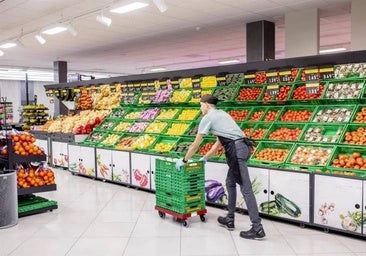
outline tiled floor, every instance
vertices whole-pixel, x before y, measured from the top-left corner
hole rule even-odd
[[[66,171],[56,170],[57,191],[39,194],[47,198],[57,200],[60,208],[54,211],[21,218],[16,226],[6,229],[0,229],[0,255],[39,256],[43,255],[52,256],[62,255],[89,256],[97,255],[110,256],[116,255],[133,256],[181,256],[218,255],[222,256],[253,255],[338,255],[347,256],[351,255],[366,256],[366,244],[365,240],[358,239],[297,226],[267,219],[262,219],[267,235],[266,239],[262,241],[246,240],[239,237],[239,231],[249,228],[248,216],[236,214],[236,230],[231,232],[219,226],[216,222],[218,215],[226,213],[221,209],[208,207],[207,222],[203,223],[196,217],[190,219],[191,224],[189,228],[183,227],[170,216],[165,219],[160,219],[154,208],[154,194],[90,179],[72,175]]]

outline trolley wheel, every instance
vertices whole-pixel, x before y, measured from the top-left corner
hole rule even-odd
[[[158,211],[159,217],[163,218],[164,219],[166,215],[164,212]]]
[[[207,220],[208,219],[204,216],[206,215],[200,215],[200,219],[202,222],[206,222]]]
[[[183,226],[185,227],[189,227],[189,221],[185,219],[184,219],[182,223]]]

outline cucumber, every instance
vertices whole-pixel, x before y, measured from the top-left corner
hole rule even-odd
[[[294,203],[285,197],[280,194],[276,194],[275,197],[275,202],[279,210],[286,213],[291,216],[296,218],[301,216],[301,211],[299,207]]]

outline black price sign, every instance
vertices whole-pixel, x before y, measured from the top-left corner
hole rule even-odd
[[[271,84],[273,85],[268,85],[266,89],[266,93],[269,95],[273,96],[274,95],[278,95],[279,93],[279,85],[277,84]]]
[[[280,82],[289,83],[287,82],[292,82],[292,74],[290,70],[285,70],[287,71],[280,71],[279,75],[280,79]]]
[[[51,90],[47,90],[46,93],[47,98],[48,97],[52,97],[53,95],[53,91]]]
[[[150,96],[149,94],[149,98],[152,102],[155,98],[155,94],[151,94]]]
[[[164,82],[160,82],[160,89],[164,90],[168,89],[168,85],[167,85],[166,81],[162,81]]]
[[[180,88],[179,85],[179,81],[177,80],[172,80],[171,83],[172,88],[175,89],[179,89]]]
[[[155,85],[154,82],[151,82],[147,83],[147,85],[148,91],[153,92],[159,89],[154,87],[156,86]]]
[[[318,94],[319,92],[319,82],[316,82],[312,83],[307,83],[306,86],[306,93],[309,94]]]
[[[226,81],[226,77],[217,77],[217,85],[220,86],[226,86],[227,85]]]
[[[150,98],[148,94],[143,94],[141,97],[141,98],[143,101],[147,101],[151,99]]]
[[[201,91],[197,91],[193,92],[193,93],[192,97],[196,99],[202,98],[201,97]]]
[[[117,91],[116,85],[110,85],[110,90],[113,94],[114,93]]]
[[[329,67],[325,68],[320,68],[319,71],[319,79],[321,80],[334,79],[334,68],[332,67]]]
[[[140,91],[141,90],[141,86],[140,83],[135,83],[134,85],[133,83],[134,91]]]
[[[319,79],[319,69],[317,68],[311,68],[313,69],[308,69],[304,70],[305,74],[305,81],[307,82],[311,82],[318,81]]]
[[[276,72],[270,72],[266,74],[266,83],[269,84],[278,84],[279,80],[278,77],[278,73]]]
[[[197,89],[201,88],[200,79],[199,78],[197,79],[192,79],[192,87],[193,89]]]
[[[244,83],[247,84],[255,84],[255,74],[248,74],[244,75]]]

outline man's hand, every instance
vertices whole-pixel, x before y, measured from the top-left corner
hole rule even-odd
[[[179,170],[180,170],[181,167],[185,165],[184,160],[183,162],[183,158],[179,159],[176,163],[176,169]]]

